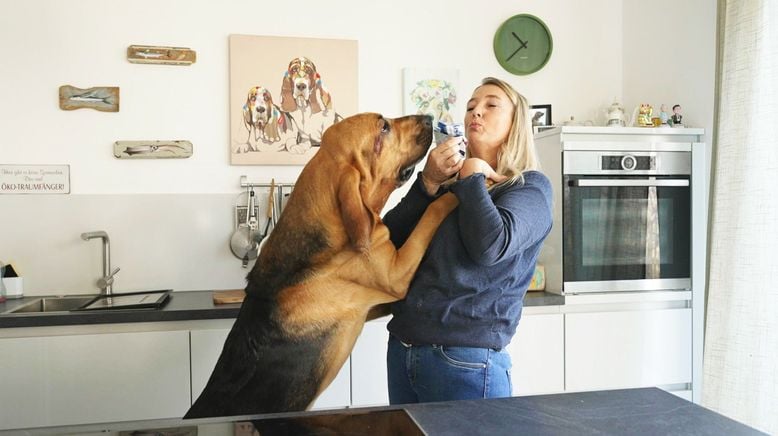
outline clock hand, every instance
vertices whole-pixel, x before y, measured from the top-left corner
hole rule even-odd
[[[520,47],[514,51],[511,55],[507,57],[505,61],[507,62],[508,61],[516,54],[520,51],[522,47]]]
[[[520,42],[521,46],[521,47],[518,48],[528,48],[527,45],[528,41],[526,42],[521,40],[515,33],[516,32],[511,32],[514,37]]]
[[[506,58],[506,62],[508,61],[514,56],[523,48],[527,48],[528,41],[526,42],[521,40],[515,33],[516,32],[511,32],[514,37],[518,40],[521,45],[508,57]]]

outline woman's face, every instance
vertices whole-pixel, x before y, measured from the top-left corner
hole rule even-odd
[[[506,142],[511,128],[514,114],[514,107],[507,94],[499,86],[488,84],[476,88],[467,104],[467,108],[464,121],[466,136],[468,140],[468,147],[472,156],[483,158],[493,154],[496,149]]]

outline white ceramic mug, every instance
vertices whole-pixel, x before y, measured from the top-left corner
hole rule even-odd
[[[6,291],[5,294],[6,298],[10,299],[21,298],[23,297],[23,277],[4,277],[2,281]]]

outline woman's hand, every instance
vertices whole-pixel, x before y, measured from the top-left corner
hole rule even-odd
[[[424,168],[422,172],[422,180],[426,190],[429,195],[434,195],[438,190],[441,184],[459,172],[462,167],[464,160],[459,153],[458,141],[462,139],[456,138],[449,138],[444,142],[436,146],[429,154]]]
[[[459,179],[465,178],[475,173],[483,173],[487,179],[492,181],[495,183],[499,183],[507,179],[509,177],[496,173],[494,170],[487,162],[479,158],[467,158],[462,164],[461,170],[459,172]]]

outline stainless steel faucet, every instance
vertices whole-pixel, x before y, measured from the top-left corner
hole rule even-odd
[[[96,284],[100,289],[100,294],[112,295],[112,285],[114,280],[114,276],[121,270],[118,267],[111,271],[110,249],[110,240],[108,234],[104,231],[94,231],[92,232],[86,232],[81,234],[81,238],[86,241],[91,239],[100,238],[102,239],[103,255],[103,276],[97,280]]]

